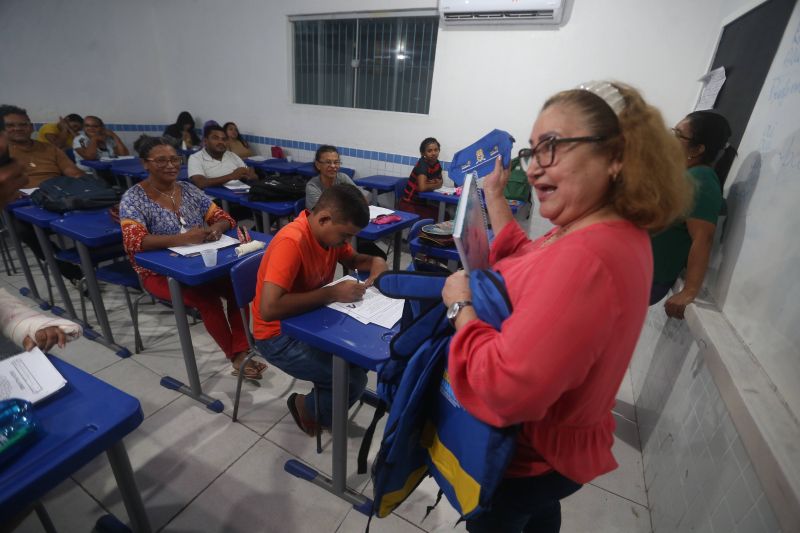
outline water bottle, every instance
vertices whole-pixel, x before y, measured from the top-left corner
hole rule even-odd
[[[0,401],[0,468],[37,438],[40,427],[30,402],[14,398]]]

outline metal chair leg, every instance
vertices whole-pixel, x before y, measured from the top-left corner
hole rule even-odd
[[[235,422],[237,421],[240,396],[242,384],[244,377],[244,370],[247,366],[251,360],[258,353],[254,350],[250,349],[247,356],[244,360],[240,365],[238,374],[237,379],[237,387],[235,397],[232,421]]]
[[[54,525],[42,503],[37,501],[34,505],[34,509],[44,529],[48,533],[58,533]]]
[[[314,399],[315,419],[318,427],[316,435],[316,451],[318,454],[322,454],[321,437],[322,431],[321,426],[319,423],[319,415],[320,411],[319,406],[319,396],[318,391],[315,391]]]

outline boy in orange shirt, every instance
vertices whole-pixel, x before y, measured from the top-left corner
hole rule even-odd
[[[369,223],[369,209],[362,193],[353,185],[341,184],[326,189],[311,212],[305,211],[292,222],[280,230],[270,243],[264,255],[257,276],[255,297],[252,303],[253,326],[257,349],[269,362],[295,378],[314,382],[315,389],[308,395],[290,394],[287,404],[292,415],[299,428],[312,437],[323,427],[330,427],[332,406],[331,388],[332,382],[331,355],[281,333],[280,320],[334,302],[351,302],[359,300],[378,274],[388,269],[385,260],[379,257],[356,253],[350,245],[352,238]],[[371,272],[365,284],[348,281],[325,287],[333,278],[338,262],[347,268]],[[365,370],[351,365],[349,375],[349,406],[360,398],[367,381]],[[319,394],[319,421],[314,418],[314,394]]]

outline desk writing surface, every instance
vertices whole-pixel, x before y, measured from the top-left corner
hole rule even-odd
[[[48,228],[51,222],[61,217],[61,214],[49,211],[33,205],[28,205],[12,209],[15,216],[19,219],[25,221],[43,228]]]
[[[234,203],[240,204],[248,199],[248,195],[247,191],[235,191],[222,186],[213,186],[211,187],[207,187],[203,190],[207,195]]]
[[[90,168],[94,170],[106,170],[111,168],[111,160],[103,160],[105,161],[97,160],[91,160],[83,159],[80,163],[84,166]]]
[[[419,192],[418,197],[428,200],[446,203],[447,204],[458,204],[461,195],[447,195],[437,191],[428,191],[426,192]]]
[[[97,211],[77,212],[68,213],[50,223],[50,227],[56,232],[81,242],[91,248],[114,244],[122,242],[122,232],[119,223],[112,220],[107,209]]]
[[[41,437],[11,463],[0,471],[0,517],[11,517],[41,497],[91,460],[138,427],[144,418],[138,400],[85,372],[50,355],[51,362],[69,383],[59,393],[35,406],[34,411],[43,429]]]
[[[399,324],[389,330],[373,324],[364,324],[349,316],[327,307],[323,307],[281,321],[281,332],[327,352],[333,353],[351,363],[372,371],[382,362],[389,358],[389,345],[392,338],[399,330]]]
[[[6,205],[5,208],[6,210],[11,211],[16,208],[31,205],[31,201],[30,196],[23,196]]]
[[[364,188],[387,192],[394,191],[395,185],[400,181],[407,181],[408,177],[402,177],[383,175],[375,175],[361,178],[353,181],[358,186]]]
[[[376,224],[371,221],[368,225],[359,232],[356,236],[370,240],[375,240],[401,230],[414,224],[420,218],[418,214],[395,210],[393,214],[398,216],[403,220],[387,224]]]
[[[305,164],[300,162],[289,162],[283,159],[269,159],[269,160],[258,162],[253,162],[252,166],[263,170],[267,172],[275,172],[285,174],[294,173],[297,169]]]
[[[298,200],[269,202],[253,201],[247,200],[247,195],[244,195],[244,199],[239,203],[243,206],[254,210],[261,211],[278,216],[290,216],[295,214],[295,204]]]
[[[201,256],[183,257],[167,249],[140,252],[135,255],[136,262],[140,266],[165,276],[171,277],[183,284],[192,286],[199,285],[227,274],[235,263],[239,260],[234,251],[235,246],[231,246],[218,251],[217,260],[217,265],[213,267],[205,267]],[[268,244],[273,236],[250,230],[251,237],[255,240],[259,240]],[[230,236],[236,238],[236,229],[225,232]]]

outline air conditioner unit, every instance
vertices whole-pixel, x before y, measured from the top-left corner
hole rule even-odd
[[[563,18],[567,0],[439,0],[439,10],[442,24],[447,26],[519,24],[557,25],[561,23]]]

